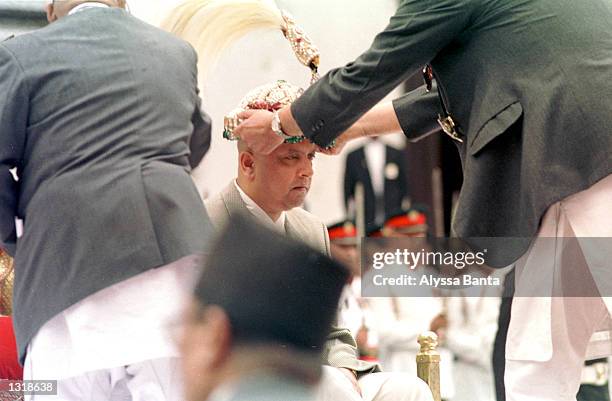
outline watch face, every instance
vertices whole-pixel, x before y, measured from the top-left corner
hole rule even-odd
[[[284,136],[284,134],[280,126],[280,119],[278,113],[275,113],[272,122],[271,127],[274,132],[279,135]]]
[[[280,122],[280,117],[278,113],[279,112],[275,112],[274,115],[271,125],[272,130],[278,135],[285,139],[291,138],[292,137],[288,135],[283,132]]]

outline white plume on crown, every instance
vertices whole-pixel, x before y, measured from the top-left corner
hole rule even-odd
[[[186,40],[192,44],[200,56],[200,60],[207,61],[199,66],[202,74],[219,60],[222,52],[236,41],[252,31],[259,29],[281,29],[284,25],[283,15],[281,11],[272,0],[187,0],[172,10],[162,23],[162,28]]]

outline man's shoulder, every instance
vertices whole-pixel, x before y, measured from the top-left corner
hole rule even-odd
[[[231,204],[236,202],[226,201],[228,197],[232,197],[232,193],[235,188],[233,182],[230,183],[220,191],[209,197],[204,200],[204,206],[214,226],[221,223],[230,216],[228,208],[233,206]]]
[[[19,54],[25,51],[35,50],[36,46],[36,39],[35,32],[29,32],[16,35],[11,35],[7,37],[0,40],[0,48],[6,52],[10,53],[11,57],[19,58]]]

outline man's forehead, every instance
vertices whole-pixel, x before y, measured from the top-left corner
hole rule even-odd
[[[306,154],[314,152],[316,149],[316,145],[308,140],[301,141],[303,142],[293,144],[289,143],[283,143],[276,149],[275,153],[297,152]]]

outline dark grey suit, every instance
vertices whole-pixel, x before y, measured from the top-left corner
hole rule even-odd
[[[348,127],[392,89],[427,63],[431,63],[449,110],[466,140],[459,146],[465,179],[454,219],[454,232],[462,237],[495,236],[521,236],[529,238],[535,234],[542,214],[552,203],[587,188],[612,172],[612,102],[612,11],[612,6],[608,0],[577,1],[568,0],[403,0],[386,29],[376,37],[370,49],[355,61],[326,75],[292,105],[292,112],[305,135],[324,145]],[[436,110],[430,101],[420,102],[413,94],[395,102],[395,109],[406,135],[422,134],[427,127],[420,123],[419,130],[412,130],[411,117],[433,112],[430,121],[435,124]],[[509,264],[527,248],[528,240],[497,258],[497,264]],[[415,109],[414,102],[426,104],[425,111]]]
[[[88,10],[67,16],[43,29],[0,44],[0,226],[0,245],[15,251],[15,324],[21,359],[30,339],[48,319],[92,293],[145,271],[204,250],[209,226],[202,202],[190,176],[190,169],[198,163],[208,149],[210,141],[210,119],[200,111],[197,90],[196,54],[188,44],[132,17],[120,8]],[[16,241],[14,219],[17,215],[24,220],[24,236]],[[17,167],[18,182],[14,181],[8,170]]]

